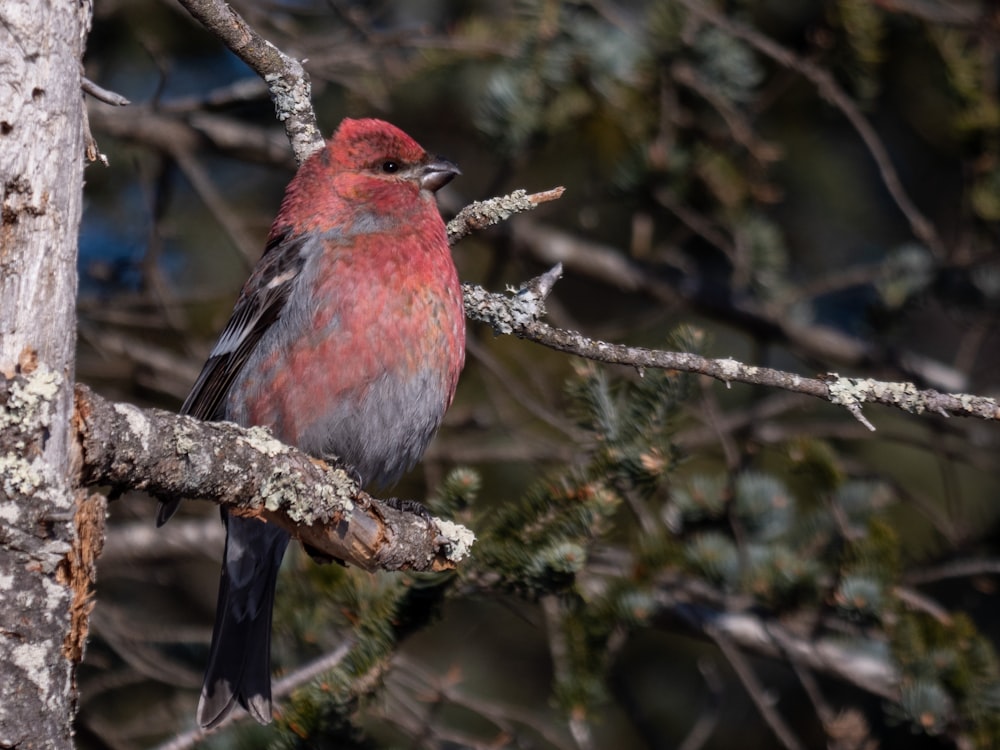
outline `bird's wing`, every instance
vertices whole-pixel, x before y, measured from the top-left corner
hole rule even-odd
[[[205,420],[222,419],[225,398],[235,378],[266,331],[280,316],[290,294],[291,289],[305,262],[304,247],[308,237],[301,235],[292,237],[286,232],[273,237],[242,291],[231,316],[180,411]]]
[[[261,259],[241,291],[232,315],[210,355],[182,407],[180,413],[211,421],[223,418],[225,399],[235,378],[266,331],[281,315],[295,282],[304,266],[308,240],[306,236],[291,236],[290,230],[275,234],[269,242]],[[166,523],[179,507],[180,499],[170,499],[159,502],[155,521],[158,527]]]

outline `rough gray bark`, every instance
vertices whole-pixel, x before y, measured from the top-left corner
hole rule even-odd
[[[100,521],[101,508],[76,491],[71,480],[73,459],[69,440],[75,341],[76,251],[82,202],[84,131],[81,86],[81,59],[93,9],[87,0],[4,0],[0,5],[0,372],[21,375],[10,384],[0,412],[0,673],[0,747],[39,748],[72,748],[71,732],[75,701],[74,662],[79,659],[88,609],[85,554],[77,544],[79,509],[88,507]]]
[[[258,517],[277,524],[318,551],[366,570],[445,570],[466,556],[472,543],[472,533],[455,523],[397,509],[362,492],[344,470],[318,461],[280,442],[262,427],[245,429],[228,422],[207,422],[163,411],[111,403],[79,384],[75,425],[82,456],[82,483],[142,490],[159,498],[198,497],[225,505],[234,514]],[[0,404],[2,408],[4,380],[0,377]]]

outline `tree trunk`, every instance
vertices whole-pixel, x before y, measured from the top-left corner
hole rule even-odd
[[[85,633],[87,585],[78,545],[80,508],[94,507],[77,491],[69,436],[73,402],[77,243],[82,203],[84,127],[81,87],[81,61],[92,12],[90,0],[4,0],[0,5],[0,328],[0,375],[8,406],[0,409],[0,674],[0,747],[71,747],[75,700],[74,671]]]

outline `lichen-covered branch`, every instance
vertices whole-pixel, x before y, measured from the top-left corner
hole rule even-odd
[[[74,428],[82,459],[81,483],[143,490],[159,498],[204,498],[226,506],[231,512],[275,523],[320,552],[369,570],[439,570],[451,568],[467,554],[473,540],[472,533],[457,524],[399,511],[361,491],[347,472],[283,444],[262,428],[243,429],[231,423],[205,422],[167,412],[106,401],[84,386],[78,386]]]
[[[224,0],[180,0],[181,4],[203,25],[227,45],[229,49],[255,71],[267,84],[275,107],[277,119],[283,123],[297,161],[301,163],[324,144],[317,122],[311,99],[311,86],[307,74],[299,61],[283,53],[275,46],[263,38]]]
[[[449,244],[454,245],[460,240],[474,231],[483,229],[506,220],[516,214],[532,210],[540,204],[558,199],[563,195],[565,188],[560,186],[549,190],[531,194],[522,189],[517,190],[507,195],[493,198],[485,201],[475,201],[464,208],[447,224],[447,233]]]
[[[806,377],[775,369],[748,365],[730,358],[714,359],[687,352],[674,352],[622,345],[595,340],[576,332],[553,327],[538,319],[544,315],[544,301],[561,272],[561,266],[557,266],[508,295],[493,293],[471,284],[463,285],[466,315],[471,319],[490,325],[496,334],[514,335],[557,350],[601,362],[702,374],[730,384],[736,382],[773,387],[822,399],[844,407],[870,429],[875,429],[860,411],[863,404],[877,404],[898,408],[913,414],[933,413],[945,416],[963,416],[1000,421],[1000,404],[993,398],[964,394],[949,394],[930,389],[921,390],[912,384],[843,377],[834,372],[818,377]]]

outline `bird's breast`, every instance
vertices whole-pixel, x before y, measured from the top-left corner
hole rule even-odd
[[[230,418],[242,423],[268,425],[280,439],[317,456],[336,456],[357,469],[366,483],[390,484],[417,461],[439,425],[451,401],[464,360],[464,320],[460,284],[441,229],[436,242],[425,242],[418,236],[388,238],[377,235],[356,238],[352,244],[332,243],[308,264],[282,316],[264,336],[242,372],[243,384],[235,384],[231,393],[245,393],[242,404],[230,397]]]

